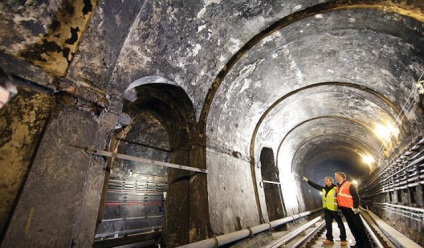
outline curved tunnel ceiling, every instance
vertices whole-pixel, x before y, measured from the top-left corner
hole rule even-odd
[[[367,153],[367,148],[361,142],[347,135],[339,134],[333,134],[329,135],[322,135],[309,140],[300,146],[293,155],[292,164],[297,165],[293,170],[300,175],[313,175],[328,171],[329,168],[326,168],[325,163],[328,160],[333,160],[337,158],[337,160],[345,162],[348,166],[338,169],[348,172],[357,176],[370,171],[368,165],[362,163],[360,154]],[[324,165],[324,167],[317,168],[317,165]]]
[[[367,153],[374,154],[378,153],[378,148],[381,143],[375,136],[369,137],[367,127],[345,118],[329,116],[310,120],[301,124],[289,132],[283,139],[278,148],[277,152],[279,160],[278,162],[283,171],[292,171],[291,164],[298,164],[305,165],[296,169],[300,174],[316,170],[315,166],[323,161],[316,157],[306,156],[302,157],[306,160],[299,160],[296,155],[303,151],[305,146],[317,140],[322,140],[332,138],[340,146],[330,146],[322,144],[318,147],[314,147],[314,151],[319,150],[325,155],[324,158],[329,157],[338,158],[338,160],[346,160],[347,156],[349,161],[353,161],[357,164],[362,155]],[[351,140],[350,144],[358,148],[355,152],[352,146],[349,151],[350,155],[339,156],[341,144],[346,142],[346,140]]]
[[[328,84],[317,87],[308,88],[300,91],[296,94],[291,95],[272,108],[261,121],[257,134],[257,142],[263,141],[269,147],[275,147],[283,139],[284,135],[300,124],[306,122],[310,130],[315,123],[306,121],[316,118],[330,116],[338,117],[350,120],[351,123],[359,123],[366,128],[366,135],[371,136],[370,131],[372,131],[374,123],[380,119],[394,121],[391,117],[398,113],[387,104],[383,100],[356,88]],[[336,126],[341,131],[343,131],[344,126]],[[333,119],[326,119],[331,122]]]
[[[310,119],[301,123],[286,133],[279,145],[277,151],[278,154],[285,149],[289,149],[293,150],[293,147],[298,147],[306,140],[308,140],[318,136],[334,134],[341,134],[350,135],[363,144],[368,144],[367,150],[372,150],[381,145],[381,141],[375,136],[369,136],[369,128],[362,123],[354,121],[350,119],[338,116],[323,116],[318,118]]]
[[[246,157],[258,158],[263,147],[270,147],[278,153],[277,157],[289,157],[294,164],[313,167],[321,163],[308,163],[314,158],[321,158],[323,154],[352,165],[358,164],[358,153],[368,153],[377,156],[382,143],[374,136],[373,131],[376,123],[393,123],[409,96],[420,73],[418,69],[424,58],[424,29],[423,24],[409,17],[395,13],[366,8],[337,10],[303,18],[268,35],[237,57],[235,62],[220,83],[210,107],[206,128],[208,147],[224,146],[239,152]],[[410,115],[402,122],[401,135],[405,135],[408,124],[414,121],[414,116]],[[354,150],[355,156],[345,156]]]

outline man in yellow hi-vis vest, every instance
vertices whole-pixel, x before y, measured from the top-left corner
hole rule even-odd
[[[334,244],[334,241],[332,233],[332,226],[333,218],[337,222],[340,232],[341,246],[347,246],[346,235],[346,230],[342,220],[338,213],[337,201],[336,197],[337,189],[336,185],[334,183],[333,178],[329,177],[325,177],[325,186],[321,186],[311,181],[307,178],[303,176],[303,180],[305,181],[314,188],[322,192],[322,198],[324,210],[325,220],[327,233],[326,234],[326,240],[322,242],[325,244]]]

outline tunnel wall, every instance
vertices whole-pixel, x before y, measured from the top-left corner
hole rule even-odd
[[[420,245],[424,247],[424,240],[423,235],[424,229],[422,208],[424,208],[424,187],[423,183],[424,165],[423,161],[424,143],[424,139],[422,135],[422,128],[411,130],[410,136],[405,138],[396,149],[386,152],[392,156],[381,159],[381,166],[372,173],[364,182],[363,187],[360,188],[360,193],[363,205],[367,206],[389,225]]]
[[[206,152],[207,157],[209,204],[209,209],[212,231],[216,234],[221,234],[239,230],[256,225],[260,223],[253,185],[251,172],[249,162],[235,157],[231,155],[216,151],[208,148]]]
[[[1,173],[0,182],[0,233],[2,233],[3,229],[7,225],[8,219],[13,212],[15,202],[18,198],[21,188],[26,179],[27,175],[32,163],[34,155],[37,149],[49,116],[55,105],[54,98],[44,94],[36,93],[20,88],[19,94],[12,99],[5,107],[0,110],[0,169]]]
[[[424,228],[423,219],[411,218],[413,216],[405,216],[399,211],[392,211],[386,208],[383,208],[382,205],[374,205],[371,203],[367,202],[371,210],[378,215],[381,219],[394,228],[418,244],[424,247],[424,238],[423,234],[424,232]],[[420,186],[421,189],[417,189],[418,194],[420,195],[418,207],[424,208],[423,200],[422,196],[424,191],[424,187]],[[397,203],[403,205],[410,205],[410,199],[407,200],[409,193],[402,193],[404,197],[403,203]],[[389,198],[386,196],[382,196],[372,199],[375,201],[382,201],[383,198]],[[393,196],[391,203],[396,204],[397,192]],[[391,202],[386,199],[385,202]]]
[[[207,94],[218,87],[215,79],[222,68],[230,68],[225,65],[239,50],[244,44],[271,24],[294,12],[301,11],[310,6],[329,1],[307,0],[290,0],[281,5],[281,1],[226,2],[218,0],[201,2],[197,1],[154,1],[121,1],[125,7],[119,9],[118,2],[111,3],[101,2],[80,47],[80,53],[72,62],[69,74],[81,88],[111,88],[121,93],[129,83],[143,75],[160,74],[169,78],[185,89],[192,100],[198,118],[201,114],[205,100],[208,105],[214,96]],[[234,140],[234,144],[228,142],[228,147],[242,147],[243,159],[229,153],[215,151],[211,146],[207,153],[207,164],[210,171],[208,188],[215,195],[210,198],[214,207],[209,209],[219,211],[213,217],[213,225],[218,234],[260,222],[254,191],[257,186],[252,181],[251,163],[247,162],[252,127],[252,116],[259,118],[261,112],[269,106],[268,102],[253,114],[246,114],[243,109],[235,114],[229,128],[217,136]],[[41,30],[23,30],[33,38],[46,34],[67,39],[71,33],[69,27],[59,34],[44,29],[50,25],[60,6],[52,4],[49,11],[36,19],[48,18],[46,22],[34,23]],[[297,196],[292,195],[299,190],[300,175],[288,176],[291,172],[281,174],[280,179],[286,183],[284,187],[287,191],[286,201],[293,204],[291,213],[300,211]],[[83,114],[83,121],[87,120],[88,126],[82,128],[73,123],[65,123],[79,120],[79,113],[69,117],[64,123],[75,128],[76,133],[84,137],[84,143],[93,133],[84,133],[83,128],[97,127],[95,117]],[[213,191],[220,189],[220,175],[226,178],[222,186],[230,187],[236,197],[225,194],[221,197],[219,191]],[[316,67],[322,59],[317,56],[315,66],[306,66],[312,70],[308,75],[313,78],[315,70],[328,73]],[[71,39],[72,49],[76,48],[86,23],[84,18],[77,40]],[[248,90],[245,99],[246,105],[253,102],[256,90]],[[225,119],[230,116],[226,113],[221,113],[220,109],[212,109],[213,117]],[[230,221],[224,223],[225,214],[220,203],[231,206],[229,213]],[[46,65],[46,69],[59,74],[67,70],[66,66],[61,66],[59,73]],[[62,53],[57,57],[67,65],[72,56],[64,58]],[[217,105],[238,106],[228,102],[217,99]],[[223,126],[219,121],[208,126],[208,129]],[[239,197],[240,192],[244,189],[249,192],[248,197]],[[84,9],[80,1],[76,1],[79,7],[76,16]],[[12,6],[21,11],[25,11],[25,7],[18,4]],[[6,42],[20,44],[20,37]],[[90,193],[96,199],[96,183]],[[50,129],[52,133],[63,130],[56,126]],[[42,10],[36,6],[43,1],[33,1],[35,9]],[[240,121],[240,116],[246,116],[250,121]],[[260,203],[259,212],[264,212],[264,204]],[[55,54],[67,51],[62,46]],[[106,138],[100,135],[99,143],[105,142]],[[393,1],[381,1],[377,3],[387,3],[392,6]],[[236,101],[240,103],[240,95],[234,94]],[[377,46],[386,42],[375,39]],[[45,154],[38,166],[48,159]],[[368,78],[368,71],[363,70],[363,77]],[[205,159],[204,153],[199,150],[199,157]],[[350,75],[339,77],[344,80],[349,80]],[[370,1],[339,1],[365,3]],[[362,22],[368,25],[368,18],[363,18]],[[54,169],[60,166],[46,163]],[[264,203],[264,198],[259,194],[259,201]],[[399,65],[398,70],[402,72],[405,67]],[[73,136],[73,132],[66,130],[66,134]],[[41,50],[51,47],[37,46]],[[2,43],[2,47],[8,48],[8,44]],[[63,199],[59,195],[52,200]],[[9,22],[15,17],[8,15]],[[398,46],[408,45],[401,41]],[[309,44],[304,41],[304,46],[309,48]],[[68,160],[65,166],[72,167]],[[130,9],[129,14],[121,10]],[[232,211],[243,211],[241,215]],[[235,132],[238,136],[228,137]],[[256,168],[254,174],[261,174]],[[60,174],[59,179],[64,180],[64,176]],[[125,29],[130,29],[128,37]],[[54,57],[47,62],[55,62]],[[247,125],[239,127],[239,122]],[[93,173],[99,168],[91,168]],[[115,26],[114,19],[120,24]],[[217,143],[226,143],[223,139]],[[317,31],[322,33],[317,24]],[[198,146],[205,146],[200,141]],[[413,4],[419,1],[408,1]],[[28,43],[36,44],[37,40]],[[80,195],[85,193],[74,191]],[[89,4],[94,1],[84,1]],[[322,18],[320,13],[316,18]],[[35,53],[29,55],[44,55]],[[288,63],[288,69],[293,65]],[[16,24],[10,22],[11,27]],[[78,177],[79,183],[83,180]],[[321,81],[327,80],[325,76]],[[349,67],[352,71],[356,68]]]
[[[106,146],[108,134],[113,128],[117,120],[117,116],[110,112],[98,117],[89,112],[83,111],[74,106],[59,104],[54,110],[38,149],[30,172],[25,184],[1,247],[68,247],[77,245],[81,247],[90,247],[94,238],[95,225],[100,201],[100,194],[104,177],[104,159],[87,154],[80,147],[97,147],[102,148]]]

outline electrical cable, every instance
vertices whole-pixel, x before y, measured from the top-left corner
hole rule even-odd
[[[418,80],[416,84],[412,85],[410,94],[402,107],[400,113],[396,116],[395,121],[395,129],[399,129],[401,123],[404,118],[409,111],[410,110],[411,110],[414,105],[414,99],[417,95],[418,93],[415,89],[414,85],[415,85],[420,82],[424,75],[424,70],[423,70],[421,75]],[[380,147],[378,153],[378,157],[375,161],[380,161],[382,152],[384,150],[385,144],[383,143]],[[390,133],[389,139],[392,140],[392,133]]]

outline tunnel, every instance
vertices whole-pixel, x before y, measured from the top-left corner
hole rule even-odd
[[[327,177],[335,178],[335,172],[343,172],[356,189],[363,212],[370,211],[388,226],[418,246],[424,246],[424,5],[421,0],[253,0],[151,1],[139,0],[105,1],[85,0],[4,1],[0,3],[0,66],[2,70],[0,77],[0,199],[0,247],[117,247],[136,243],[140,247],[207,247],[195,242],[211,242],[218,247],[221,237],[250,230],[248,237],[222,245],[228,247],[266,247],[253,242],[271,241],[270,233],[253,234],[252,228],[296,216],[300,218],[269,229],[288,233],[309,219],[302,214],[322,208],[322,195],[305,182],[303,177],[323,186]]]

